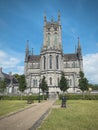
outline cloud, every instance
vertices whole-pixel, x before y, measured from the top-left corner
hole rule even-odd
[[[11,54],[10,54],[7,53],[1,50],[0,51],[0,67],[1,67],[6,71],[5,74],[6,72],[19,73],[19,74],[23,73],[23,65],[20,64],[23,62],[23,59],[21,55],[16,53],[13,53],[13,55],[11,51]]]
[[[19,58],[15,58],[14,56],[8,54],[3,51],[0,51],[0,66],[3,66],[5,68],[12,68],[16,66],[20,61],[20,59]]]
[[[20,65],[22,66],[18,66],[17,65],[16,70],[17,71],[13,70],[13,74],[19,73],[17,74],[23,74],[24,72],[24,66]]]
[[[98,46],[98,43],[95,44]]]
[[[98,53],[94,53],[96,54],[88,54],[83,57],[83,58],[84,72],[86,77],[87,77],[90,83],[93,83],[98,84]]]

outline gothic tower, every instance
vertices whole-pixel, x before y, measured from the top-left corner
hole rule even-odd
[[[63,69],[63,62],[62,45],[61,33],[62,29],[60,23],[60,13],[58,13],[58,20],[56,21],[53,20],[53,18],[51,18],[51,21],[47,21],[47,19],[45,15],[44,18],[44,36],[43,45],[41,51],[41,73],[42,77],[43,75],[47,78],[48,84],[50,88],[48,89],[51,89],[51,87],[55,89],[57,89],[59,79],[60,79],[61,72]]]
[[[44,16],[44,41],[42,50],[50,49],[54,50],[52,49],[57,49],[61,51],[62,49],[61,33],[60,16],[60,13],[58,13],[58,21],[54,21],[53,18],[54,17],[52,17],[50,22],[47,21],[46,16]]]

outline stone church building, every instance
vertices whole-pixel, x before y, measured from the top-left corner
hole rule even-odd
[[[54,21],[52,17],[51,21],[47,21],[47,19],[45,15],[44,18],[44,35],[43,44],[41,50],[40,55],[34,55],[33,53],[31,54],[29,50],[29,46],[27,42],[27,45],[25,55],[25,73],[27,84],[27,88],[26,93],[32,92],[33,93],[38,93],[39,91],[39,85],[40,81],[45,75],[46,79],[49,89],[49,93],[56,93],[61,92],[59,88],[58,87],[58,83],[61,77],[62,70],[65,74],[65,76],[68,82],[69,88],[67,91],[70,92],[74,92],[78,90],[78,86],[79,74],[80,71],[83,71],[83,62],[80,42],[78,37],[77,48],[75,49],[75,53],[68,54],[64,54],[63,52],[62,43],[62,28],[60,22],[60,13],[58,13],[58,20],[56,21]]]
[[[6,80],[6,89],[4,90],[4,94],[7,95],[9,94],[10,95],[11,94],[11,95],[15,95],[19,93],[19,89],[18,88],[19,86],[18,80],[15,78],[15,76],[13,76],[11,72],[9,74],[5,73],[2,71],[2,67],[0,67],[0,81],[1,81],[5,79]],[[3,92],[0,90],[0,94],[2,94]],[[1,86],[0,86],[1,87]],[[1,88],[0,89],[1,89]]]

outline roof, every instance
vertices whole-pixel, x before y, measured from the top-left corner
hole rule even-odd
[[[64,54],[64,61],[74,61],[78,60],[78,57],[76,53],[72,53],[74,54]],[[40,55],[30,55],[28,58],[28,62],[39,63],[40,61]]]
[[[7,74],[2,72],[2,75],[3,73],[4,77],[7,81],[8,84],[12,79],[13,84],[14,83],[18,83],[17,79],[12,75]]]
[[[28,58],[29,63],[30,62],[39,63],[40,61],[40,55],[30,55]]]
[[[78,60],[78,57],[76,53],[72,53],[74,54],[64,54],[64,61],[73,61]]]

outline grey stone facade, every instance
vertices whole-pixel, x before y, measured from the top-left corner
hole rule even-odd
[[[27,44],[25,58],[25,73],[27,84],[28,89],[27,87],[26,93],[32,92],[33,93],[38,93],[39,91],[39,83],[43,76],[45,76],[49,87],[49,91],[50,93],[54,93],[61,92],[59,88],[58,87],[58,83],[61,77],[61,74],[62,70],[65,74],[66,79],[67,78],[69,86],[68,92],[73,92],[78,90],[78,86],[79,74],[80,71],[83,71],[83,62],[81,48],[79,38],[78,41],[78,45],[76,51],[75,49],[75,53],[69,54],[65,54],[63,53],[62,42],[62,34],[61,36],[62,30],[60,22],[60,13],[58,13],[58,20],[56,21],[55,22],[52,18],[51,21],[47,21],[47,19],[45,15],[44,18],[44,33],[43,46],[42,46],[40,55],[38,55],[30,54],[29,51],[28,42]]]

